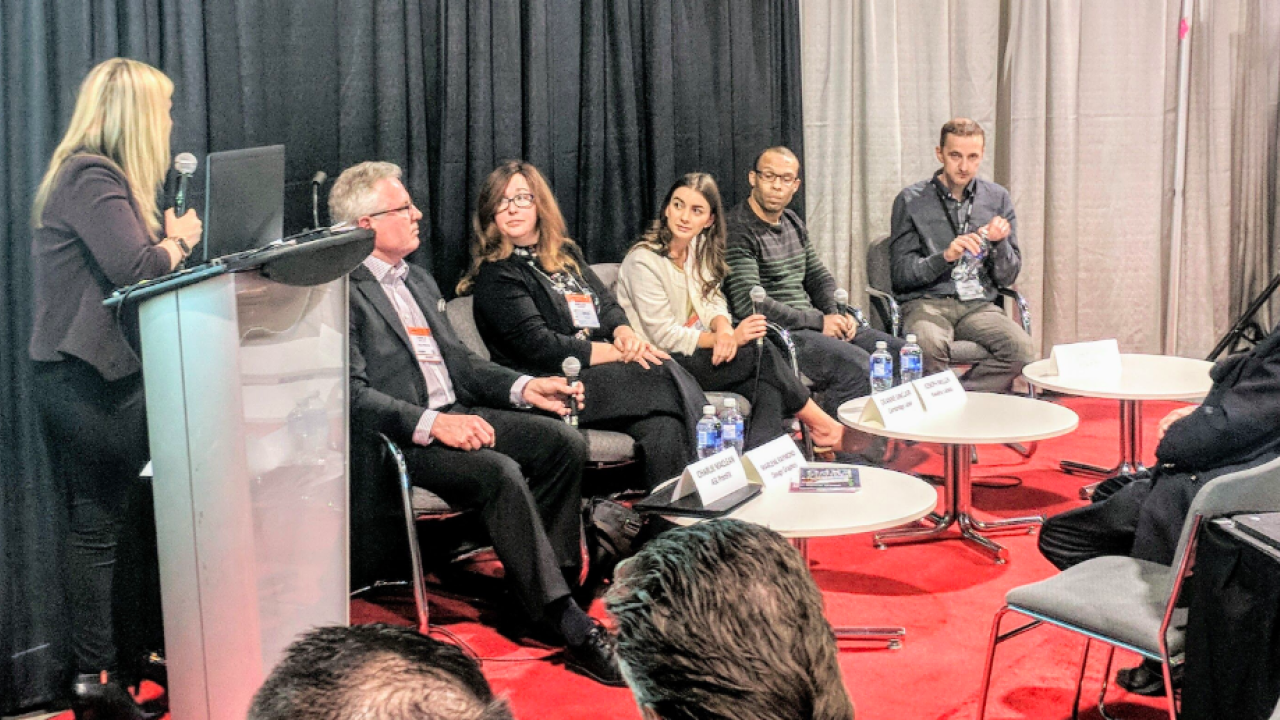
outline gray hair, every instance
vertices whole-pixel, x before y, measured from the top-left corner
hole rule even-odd
[[[624,675],[640,706],[650,706],[663,720],[853,720],[854,709],[841,679],[834,633],[824,617],[821,595],[799,553],[776,533],[761,526],[734,520],[714,520],[665,532],[618,568],[613,586],[605,598],[605,607],[618,624],[617,651]]]
[[[335,182],[329,194],[329,211],[332,224],[343,224],[354,225],[359,218],[378,211],[383,208],[377,207],[377,182],[386,179],[399,179],[402,175],[401,167],[393,163],[377,161],[365,161],[344,170]]]

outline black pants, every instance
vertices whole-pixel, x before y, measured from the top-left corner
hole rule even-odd
[[[791,336],[796,346],[798,360],[802,371],[813,383],[813,390],[819,394],[818,404],[832,417],[836,417],[839,406],[849,400],[870,394],[869,359],[877,341],[885,341],[889,352],[894,356],[895,381],[900,377],[897,359],[904,341],[881,331],[860,327],[852,341],[846,341],[824,335],[819,331],[805,329],[792,331]]]
[[[1079,508],[1069,510],[1046,520],[1041,529],[1038,542],[1041,553],[1060,570],[1096,557],[1107,555],[1125,555],[1166,565],[1172,565],[1183,525],[1195,494],[1209,478],[1228,470],[1222,469],[1207,474],[1160,469],[1154,475],[1138,477],[1104,499]]]
[[[117,617],[128,617],[130,629],[153,638],[162,638],[155,582],[157,561],[154,546],[154,517],[145,483],[137,477],[149,457],[142,375],[137,374],[109,383],[91,366],[77,359],[35,364],[34,383],[35,396],[54,481],[64,488],[70,522],[64,564],[70,614],[72,648],[78,673],[117,669],[117,647],[132,649],[143,642],[130,633],[121,634],[113,618],[113,594],[121,607]],[[117,566],[117,557],[131,559],[132,567]]]
[[[767,342],[762,347],[753,342],[740,347],[732,360],[716,365],[712,365],[712,349],[698,348],[693,355],[676,354],[672,355],[697,381],[704,390],[732,392],[746,397],[751,403],[751,416],[747,424],[746,449],[752,449],[785,433],[783,419],[797,413],[809,400],[810,394],[794,373],[775,346]],[[756,363],[760,364],[758,385],[756,381]]]
[[[678,388],[666,365],[653,365],[647,370],[634,363],[613,362],[589,367],[583,370],[580,379],[584,386],[585,406],[579,417],[579,427],[621,432],[631,436],[640,448],[647,487],[651,489],[680,474],[694,456],[693,441]]]
[[[535,620],[542,620],[545,605],[570,594],[564,575],[574,576],[581,563],[581,473],[588,453],[583,435],[559,420],[529,412],[467,407],[455,404],[446,411],[451,414],[473,414],[484,418],[495,430],[495,446],[466,452],[437,443],[427,446],[409,445],[402,448],[412,482],[438,495],[454,508],[478,511],[489,533],[508,580],[526,612]]]

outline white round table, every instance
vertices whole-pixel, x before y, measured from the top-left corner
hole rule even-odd
[[[727,517],[768,527],[791,541],[808,563],[808,539],[870,532],[914,522],[932,513],[939,501],[935,488],[916,477],[887,469],[857,465],[862,488],[856,492],[792,492],[784,485],[766,486],[761,494],[729,513]],[[905,635],[905,627],[835,627],[837,639],[886,642],[891,649],[899,648]],[[681,526],[701,522],[700,518],[669,516],[669,520]],[[812,467],[830,463],[807,463]]]
[[[1196,400],[1206,395],[1213,384],[1208,372],[1214,365],[1207,361],[1180,357],[1139,354],[1121,354],[1121,371],[1118,375],[1070,376],[1049,375],[1050,361],[1046,359],[1025,365],[1023,373],[1026,380],[1037,387],[1070,395],[1118,400],[1120,404],[1119,423],[1119,462],[1114,468],[1108,469],[1076,461],[1064,460],[1059,465],[1065,473],[1105,478],[1142,471],[1141,402],[1145,400]],[[1082,488],[1081,497],[1088,498],[1097,483]]]
[[[875,540],[878,546],[944,539],[944,534],[953,524],[958,526],[960,538],[974,543],[991,554],[997,563],[1005,563],[1008,550],[977,532],[1036,526],[1044,520],[1041,516],[986,521],[973,517],[971,503],[971,466],[973,445],[1027,442],[1057,437],[1073,431],[1078,425],[1078,416],[1071,410],[1051,403],[1017,396],[970,392],[965,394],[965,404],[954,408],[925,413],[907,428],[890,430],[878,422],[861,420],[865,397],[848,401],[839,408],[839,419],[847,426],[865,432],[890,438],[943,444],[944,450],[944,476],[947,493],[946,514],[929,516],[932,526],[877,533]]]

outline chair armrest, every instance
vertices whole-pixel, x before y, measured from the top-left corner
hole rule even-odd
[[[873,306],[879,306],[879,310],[889,321],[889,333],[896,337],[900,334],[901,326],[901,316],[899,304],[891,294],[868,286],[866,291]]]
[[[1009,299],[1014,303],[1018,318],[1025,332],[1030,336],[1032,332],[1031,315],[1029,305],[1023,296],[1017,291],[1011,288],[998,288],[998,293],[1002,296]]]

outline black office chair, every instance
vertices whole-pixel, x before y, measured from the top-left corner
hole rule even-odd
[[[889,237],[885,236],[872,241],[868,247],[866,259],[867,289],[872,318],[880,329],[897,337],[905,335],[900,307],[892,291],[892,282]],[[951,356],[949,365],[957,370],[959,375],[977,363],[993,358],[991,354],[979,344],[966,340],[955,340],[951,346]],[[1011,288],[997,288],[1000,303],[1006,312],[1011,312],[1029,337],[1032,332],[1031,315],[1028,303],[1019,292]],[[1032,457],[1036,452],[1037,444],[1010,443],[1005,445],[1026,459]],[[1035,398],[1035,387],[1028,384],[1028,397]],[[1005,483],[989,485],[996,487],[1008,487]],[[977,462],[977,451],[975,447],[973,461]]]

